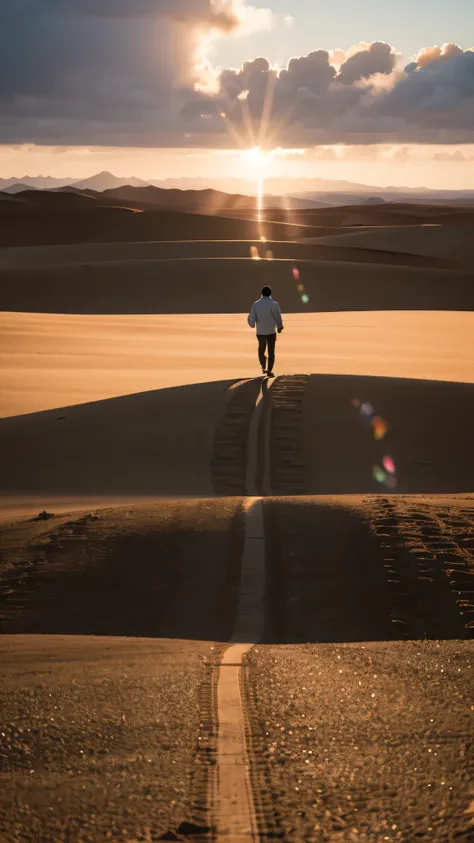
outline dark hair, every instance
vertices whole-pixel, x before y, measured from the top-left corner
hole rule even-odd
[[[264,286],[262,290],[262,296],[267,297],[271,296],[272,294],[272,289],[268,286]]]

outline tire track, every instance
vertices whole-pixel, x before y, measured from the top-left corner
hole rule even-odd
[[[224,415],[215,431],[211,463],[211,477],[215,492],[220,495],[303,495],[308,493],[307,471],[302,432],[302,419],[304,395],[309,379],[307,375],[278,376],[273,382],[262,378],[236,383],[231,388],[231,394]]]
[[[274,495],[308,495],[307,466],[304,450],[302,431],[302,419],[304,394],[310,377],[306,375],[295,375],[279,377],[272,391],[270,447],[271,455],[271,483]]]
[[[433,503],[428,506],[420,502],[392,499],[377,501],[369,520],[372,531],[381,538],[387,579],[391,592],[392,611],[391,620],[398,627],[401,638],[471,638],[474,634],[474,514],[473,510],[464,510],[462,516],[456,507],[437,508]]]
[[[250,428],[252,420],[261,390],[261,379],[255,379],[234,386],[224,415],[215,431],[210,470],[213,487],[216,493],[224,496],[245,495],[247,490],[248,452]]]

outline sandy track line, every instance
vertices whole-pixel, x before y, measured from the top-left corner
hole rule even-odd
[[[245,538],[241,572],[240,593],[232,645],[224,651],[217,675],[217,711],[218,725],[217,748],[217,770],[211,797],[213,820],[217,841],[238,841],[248,843],[258,840],[257,812],[250,779],[250,761],[247,746],[245,710],[242,691],[242,671],[243,659],[255,643],[259,642],[263,636],[265,623],[265,533],[262,498],[249,496],[244,503],[245,521]],[[271,381],[263,380],[251,414],[245,413],[246,426],[240,432],[241,446],[236,453],[246,453],[245,474],[241,478],[247,489],[253,490],[262,485],[270,492],[268,476],[268,415]]]

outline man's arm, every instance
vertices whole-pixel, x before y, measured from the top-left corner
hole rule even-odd
[[[253,304],[248,318],[248,323],[251,328],[254,328],[256,324],[257,318],[255,304]]]
[[[273,302],[273,313],[278,329],[278,334],[284,329],[282,318],[280,306],[277,302]]]

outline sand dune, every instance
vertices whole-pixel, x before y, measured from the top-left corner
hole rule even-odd
[[[259,240],[167,241],[91,243],[12,247],[0,250],[0,269],[27,267],[63,266],[76,265],[80,266],[112,262],[172,259],[232,258],[247,258],[255,248],[260,258],[330,260],[363,263],[385,263],[393,265],[425,266],[435,268],[457,268],[456,261],[443,260],[420,256],[406,256],[397,252],[381,254],[378,250],[332,246],[331,240],[320,245],[320,238],[311,242]]]
[[[1,379],[0,417],[19,415],[175,386],[252,378],[259,374],[255,337],[246,324],[246,313],[222,315],[116,316],[87,316],[28,314],[1,314],[1,341],[4,355]],[[329,374],[369,375],[464,382],[474,382],[473,313],[363,312],[357,313],[285,314],[285,330],[277,344],[277,373],[315,372]]]
[[[59,243],[167,240],[240,240],[259,239],[262,234],[269,240],[293,240],[298,238],[330,235],[337,229],[365,226],[397,226],[435,224],[450,227],[474,227],[474,208],[455,206],[424,206],[387,204],[301,210],[274,208],[264,210],[261,215],[250,207],[234,211],[233,205],[240,197],[193,194],[179,193],[179,206],[158,207],[138,201],[97,194],[30,191],[22,194],[18,203],[1,202],[0,246],[55,244]],[[171,191],[161,191],[165,196],[169,194],[171,203]],[[144,195],[139,191],[132,190],[133,195]]]
[[[395,252],[415,254],[438,259],[455,261],[459,266],[468,269],[474,269],[474,240],[472,228],[433,226],[410,227],[403,227],[376,229],[369,231],[346,233],[323,238],[311,239],[307,242],[347,247],[351,249],[357,248],[375,250],[381,250],[391,253]]]
[[[474,275],[453,270],[322,261],[280,259],[265,261],[229,257],[221,258],[104,261],[93,263],[0,269],[0,310],[59,313],[237,313],[247,310],[263,284],[271,284],[285,312],[351,310],[421,309],[426,310],[469,310],[474,308]],[[309,300],[303,305],[291,270],[297,265]]]
[[[0,203],[1,220],[0,233],[0,246],[14,246],[100,242],[175,240],[181,241],[187,239],[199,241],[237,239],[242,240],[259,239],[263,228],[253,219],[238,220],[222,216],[208,216],[202,214],[160,210],[142,211],[118,205],[112,207],[98,204],[86,197],[86,206],[80,206],[43,208],[26,203],[22,204]],[[303,229],[307,234],[309,229],[285,219],[281,222],[265,224],[265,236],[269,239],[280,240],[293,239],[300,236]]]
[[[213,475],[216,430],[230,408],[232,381],[250,380],[238,386],[249,420],[259,391],[255,338],[245,324],[245,315],[145,317],[89,317],[4,314],[6,365],[2,375],[2,413],[11,416],[0,421],[1,494],[31,499],[81,496],[212,495],[221,488]],[[474,423],[473,386],[418,386],[422,378],[437,381],[474,381],[474,359],[470,338],[474,328],[473,313],[351,313],[288,316],[278,347],[277,372],[325,372],[329,375],[378,375],[367,384],[351,382],[340,392],[333,386],[339,379],[310,379],[305,419],[309,491],[325,492],[372,491],[372,454],[361,448],[350,402],[352,396],[375,402],[394,428],[397,454],[408,462],[404,491],[435,491],[467,491],[471,483],[470,436]],[[396,378],[409,378],[409,385],[401,389]],[[413,468],[418,461],[430,463],[428,469]],[[203,382],[188,385],[190,377]],[[361,474],[361,455],[367,461]]]
[[[420,205],[405,203],[388,203],[373,205],[349,205],[323,209],[301,210],[284,210],[272,209],[263,211],[263,218],[276,221],[289,221],[305,226],[312,226],[316,228],[323,226],[329,227],[372,226],[376,227],[397,226],[412,226],[417,227],[427,224],[433,224],[452,227],[456,226],[465,227],[474,225],[474,206]],[[232,215],[241,216],[242,212],[234,211]]]
[[[382,467],[387,454],[396,466],[396,491],[409,494],[473,492],[474,488],[473,476],[474,456],[471,445],[474,422],[474,385],[410,379],[314,375],[310,379],[305,393],[303,411],[303,434],[308,476],[307,483],[312,494],[332,494],[371,493],[374,489],[374,467]],[[387,431],[381,439],[374,438],[370,422],[365,422],[358,409],[352,405],[354,399],[369,403],[377,416],[382,418]]]
[[[215,429],[225,407],[229,382],[219,382],[149,392],[86,404],[82,404],[1,421],[2,481],[4,494],[47,492],[62,495],[212,495],[213,491],[210,470]]]

